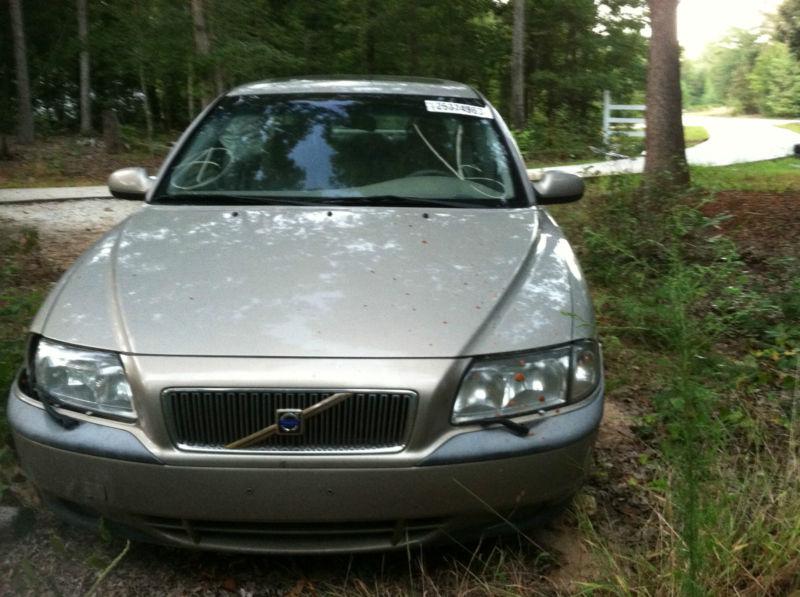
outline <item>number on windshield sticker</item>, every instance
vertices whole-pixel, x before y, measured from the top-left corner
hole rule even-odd
[[[482,118],[493,118],[491,111],[487,106],[477,106],[466,104],[451,102],[429,100],[425,100],[427,111],[432,112],[456,114],[460,114]]]

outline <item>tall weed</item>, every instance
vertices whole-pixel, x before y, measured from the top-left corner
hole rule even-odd
[[[796,435],[797,370],[764,374],[764,361],[787,369],[796,366],[797,332],[780,323],[783,315],[796,310],[796,297],[789,291],[783,298],[764,295],[752,282],[731,241],[713,233],[713,221],[700,214],[701,194],[664,198],[639,194],[636,180],[621,178],[602,183],[601,192],[591,198],[583,223],[587,230],[581,257],[591,282],[600,287],[601,303],[599,317],[606,344],[641,348],[642,353],[660,355],[648,365],[661,382],[648,421],[663,458],[661,476],[651,486],[654,521],[660,528],[654,545],[623,551],[589,528],[588,533],[602,558],[613,560],[608,577],[591,586],[618,593],[634,590],[647,594],[692,595],[762,589],[768,591],[796,586],[800,567],[791,568],[800,550],[799,494]],[[761,352],[750,350],[755,343],[764,346]],[[768,408],[753,405],[754,396]]]

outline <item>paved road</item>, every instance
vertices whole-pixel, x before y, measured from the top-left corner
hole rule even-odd
[[[684,124],[690,126],[702,126],[706,128],[710,138],[705,142],[687,149],[687,158],[692,165],[720,166],[779,158],[792,154],[794,145],[800,143],[800,134],[779,127],[779,125],[798,121],[756,118],[703,116],[685,114]],[[607,175],[642,172],[644,165],[644,157],[635,158],[539,169],[532,169],[528,171],[531,178],[538,178],[543,171],[555,169],[586,176]]]
[[[794,145],[800,143],[800,134],[779,126],[794,121],[788,120],[775,120],[755,118],[707,117],[688,115],[683,119],[687,126],[703,126],[709,131],[710,139],[687,150],[687,157],[692,165],[727,165],[736,163],[751,162],[777,158],[792,154]]]

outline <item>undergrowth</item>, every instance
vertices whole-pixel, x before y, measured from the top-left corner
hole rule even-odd
[[[745,594],[778,594],[800,587],[800,473],[797,466],[798,364],[798,276],[796,263],[787,257],[776,269],[786,278],[775,292],[775,274],[769,274],[772,288],[767,292],[740,257],[734,244],[715,230],[720,217],[706,218],[699,209],[710,195],[700,188],[678,197],[641,195],[636,178],[615,178],[598,183],[577,223],[584,229],[579,253],[598,300],[600,333],[609,352],[624,347],[657,382],[638,432],[659,452],[661,460],[646,488],[652,516],[641,523],[658,525],[650,545],[613,543],[579,511],[587,538],[607,572],[583,587],[588,591],[658,595]]]
[[[0,450],[0,504],[2,504],[16,469],[10,447],[10,433],[5,413],[7,391],[21,363],[28,325],[42,301],[49,283],[54,279],[55,274],[40,261],[38,250],[38,235],[34,230],[9,226],[0,222]]]

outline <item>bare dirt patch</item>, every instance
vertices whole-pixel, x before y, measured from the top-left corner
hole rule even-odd
[[[577,496],[571,512],[555,521],[551,527],[539,531],[535,537],[545,551],[553,555],[556,564],[546,577],[558,594],[572,595],[581,591],[581,584],[590,582],[601,576],[603,563],[588,542],[588,538],[580,527],[579,518],[586,517],[607,538],[607,542],[624,544],[637,536],[637,523],[646,508],[637,479],[645,479],[640,457],[647,449],[634,433],[635,419],[632,413],[639,412],[642,407],[630,408],[612,392],[606,399],[604,414],[595,447],[595,467],[584,491]]]
[[[729,235],[736,243],[745,258],[752,257],[762,259],[774,256],[787,256],[800,257],[800,193],[778,193],[735,191],[724,191],[716,194],[714,200],[703,206],[702,211],[706,216],[720,218],[717,228],[721,233]]]

